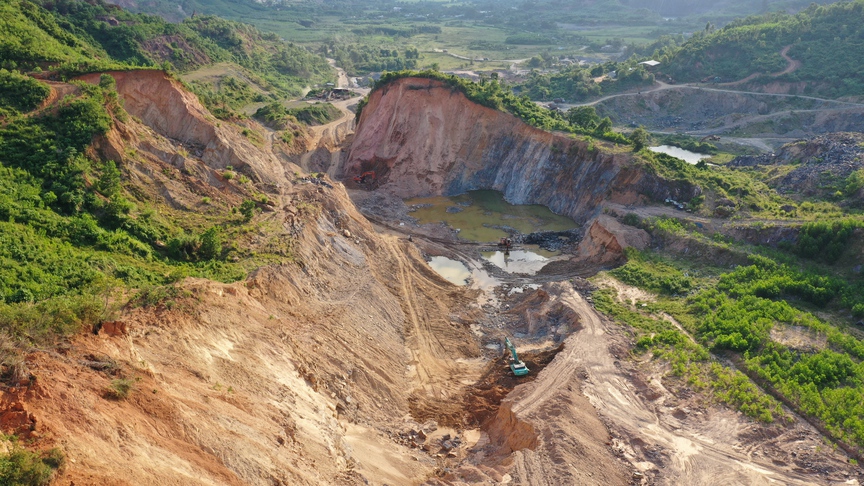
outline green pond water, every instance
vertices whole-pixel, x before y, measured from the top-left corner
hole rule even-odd
[[[412,198],[404,201],[408,206],[421,205],[432,205],[427,207],[422,207],[409,214],[423,224],[443,222],[455,229],[459,229],[459,238],[466,240],[480,242],[496,242],[501,238],[509,235],[506,232],[493,226],[505,226],[513,228],[521,233],[526,234],[538,231],[561,231],[573,229],[576,225],[570,218],[556,214],[544,206],[538,205],[512,205],[504,200],[501,192],[488,190],[477,190],[459,196],[445,197]],[[459,212],[446,212],[449,207],[461,208]]]
[[[539,231],[561,231],[573,229],[576,225],[570,218],[557,215],[542,205],[513,205],[505,201],[500,191],[480,190],[453,197],[412,198],[405,201],[408,206],[423,206],[410,213],[422,224],[442,222],[455,229],[459,229],[459,237],[464,240],[495,243],[501,238],[508,236],[507,232],[497,227],[510,227],[523,234]],[[542,249],[535,245],[520,245],[520,249],[515,249],[507,254],[501,251],[482,251],[482,258],[510,273],[534,274],[559,253]],[[469,279],[476,284],[488,280],[488,275],[481,271],[469,269],[464,263],[444,257],[433,257],[429,263],[432,268],[449,281],[457,285],[465,285]],[[460,208],[455,212],[448,212],[448,208]]]

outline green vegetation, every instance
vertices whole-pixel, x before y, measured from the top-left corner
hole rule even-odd
[[[700,141],[690,136],[678,134],[668,134],[655,137],[658,144],[665,145],[675,146],[692,152],[711,155],[717,154],[718,150],[716,146],[710,143]]]
[[[791,200],[779,195],[765,184],[753,177],[750,173],[719,166],[710,167],[703,163],[692,165],[672,156],[643,149],[638,155],[657,173],[670,181],[700,186],[702,194],[687,201],[689,209],[708,216],[728,217],[737,213],[746,212],[781,218],[785,218],[786,214],[780,207],[791,203]],[[715,207],[707,207],[704,203],[707,194],[715,200]],[[819,207],[817,213],[831,209]]]
[[[8,71],[4,69],[0,69],[0,111],[1,116],[6,110],[25,111],[29,111],[35,108],[48,97],[50,90],[46,85],[37,81],[32,78],[13,72]]]
[[[8,453],[0,454],[0,484],[14,486],[43,486],[50,483],[55,471],[65,464],[65,456],[58,448],[51,449],[40,455],[25,449],[18,444],[15,436],[5,437],[5,442],[11,445]]]
[[[821,221],[808,223],[803,226],[795,247],[796,253],[804,258],[815,259],[831,264],[835,263],[842,254],[849,239],[857,228],[864,227],[864,222],[852,219],[830,221]]]
[[[864,0],[846,1],[823,6],[813,5],[795,15],[772,13],[734,21],[721,29],[698,32],[678,50],[668,51],[658,59],[665,65],[664,71],[679,80],[697,81],[703,78],[720,77],[722,81],[732,81],[745,78],[753,73],[780,73],[789,64],[779,53],[789,45],[788,56],[803,63],[796,71],[777,77],[767,77],[760,79],[765,82],[786,81],[790,82],[807,81],[808,85],[804,92],[833,97],[864,94],[864,70],[858,53],[864,50]]]
[[[375,89],[379,89],[396,80],[409,77],[435,79],[442,82],[451,89],[463,93],[469,100],[492,109],[509,112],[531,125],[548,131],[561,131],[596,136],[616,143],[629,144],[630,140],[621,134],[611,131],[612,126],[608,118],[599,121],[595,111],[593,117],[589,114],[585,116],[586,125],[573,124],[562,113],[543,108],[532,102],[528,96],[516,96],[510,90],[504,89],[497,79],[483,80],[478,84],[455,76],[430,70],[421,72],[413,71],[385,72],[375,85]],[[357,109],[357,117],[359,117],[366,102],[360,102]]]
[[[75,82],[76,92],[42,112],[32,113],[50,94],[48,86],[16,70],[54,70],[63,77],[94,70],[161,66],[169,69],[192,70],[218,62],[229,63],[239,69],[237,78],[224,77],[217,84],[192,83],[202,99],[220,117],[238,116],[233,111],[252,101],[271,100],[298,94],[307,83],[330,79],[331,71],[324,59],[249,26],[212,17],[198,17],[173,25],[155,17],[132,14],[101,2],[11,0],[0,5],[0,116],[4,119],[0,129],[0,326],[5,343],[0,360],[1,379],[16,383],[29,377],[22,355],[34,346],[49,346],[58,339],[88,328],[107,318],[122,301],[120,293],[139,291],[136,299],[146,303],[159,300],[157,289],[190,275],[229,282],[246,276],[244,264],[225,261],[229,254],[237,260],[235,240],[258,209],[242,211],[242,218],[221,213],[208,223],[187,220],[164,213],[136,188],[125,187],[122,167],[89,156],[92,139],[106,133],[114,123],[128,118],[118,99],[113,78],[103,74],[98,86]],[[296,113],[310,121],[324,119],[330,111],[314,108]],[[167,306],[177,296],[160,301]]]
[[[331,41],[322,48],[323,54],[336,60],[338,65],[351,75],[360,75],[372,72],[391,71],[399,71],[407,69],[416,69],[420,54],[416,47],[402,48],[396,44],[383,46],[379,44],[365,44],[358,41],[353,42],[342,40],[342,42]]]
[[[288,108],[281,104],[277,103],[271,103],[257,110],[254,116],[254,118],[273,128],[281,130],[298,123],[301,123],[308,126],[326,124],[341,117],[341,112],[331,104],[327,103],[321,103],[309,104],[293,108]]]
[[[105,392],[105,397],[115,400],[123,400],[127,398],[134,387],[134,382],[130,379],[113,379]]]
[[[657,302],[634,310],[615,302],[611,295],[595,294],[596,307],[637,330],[637,349],[653,350],[654,355],[671,361],[674,375],[681,376],[692,388],[708,390],[716,397],[755,418],[767,420],[777,415],[777,405],[737,372],[727,370],[725,376],[699,349],[731,358],[739,368],[769,392],[802,413],[818,420],[835,439],[864,448],[864,342],[842,322],[853,316],[864,316],[864,284],[857,275],[848,278],[821,263],[798,260],[794,255],[830,264],[842,258],[849,240],[864,224],[857,220],[849,219],[803,224],[796,244],[784,247],[790,252],[755,248],[742,249],[742,256],[749,253],[749,263],[730,270],[699,267],[653,252],[628,251],[628,263],[609,274],[626,283],[658,294]],[[705,248],[725,249],[728,243],[713,243],[672,221],[627,219],[629,223],[640,225],[667,242],[672,238],[700,241]],[[658,316],[661,312],[673,316],[695,343]],[[811,337],[786,340],[780,336],[787,332]],[[837,317],[826,321],[826,312]]]
[[[324,59],[299,46],[281,41],[275,34],[263,34],[251,26],[210,16],[197,16],[174,25],[151,15],[133,14],[101,1],[87,2],[76,0],[13,0],[0,6],[0,67],[19,70],[54,70],[67,77],[82,73],[115,69],[159,68],[188,72],[218,63],[232,63],[240,72],[235,76],[217,76],[217,80],[192,83],[192,87],[209,109],[222,118],[237,116],[236,110],[251,102],[298,96],[305,85],[332,80],[332,70]],[[32,85],[3,74],[0,84],[10,88],[9,95],[33,89]],[[31,103],[40,94],[35,92],[21,98],[21,103]],[[0,98],[0,108],[7,104]]]
[[[680,379],[694,390],[708,393],[716,399],[740,410],[749,417],[765,422],[772,422],[775,418],[783,416],[779,403],[774,399],[763,392],[740,372],[726,367],[712,359],[705,347],[691,340],[688,336],[669,321],[652,315],[651,312],[660,310],[660,306],[653,305],[645,311],[634,310],[617,302],[611,290],[600,290],[593,293],[595,308],[620,322],[632,326],[637,333],[636,349],[640,352],[651,351],[654,357],[668,361],[672,367],[671,375]],[[630,275],[643,272],[627,270]],[[651,274],[655,270],[643,270]]]
[[[543,74],[532,72],[528,80],[514,87],[518,92],[527,94],[532,100],[551,100],[560,98],[572,103],[640,87],[647,87],[653,85],[655,81],[654,74],[648,72],[644,66],[637,63],[637,57],[625,62],[609,62],[591,67],[585,67],[577,65],[562,69],[558,72]]]

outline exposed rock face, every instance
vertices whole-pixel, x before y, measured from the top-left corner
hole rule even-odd
[[[737,167],[768,165],[796,165],[795,169],[781,177],[768,182],[780,192],[796,197],[807,196],[829,196],[839,189],[845,189],[845,180],[855,171],[864,169],[864,133],[834,133],[783,145],[776,154],[755,156],[742,156],[730,161],[729,166]]]
[[[623,263],[626,259],[624,249],[628,247],[633,247],[642,250],[650,243],[650,236],[643,230],[623,225],[612,217],[601,215],[591,225],[585,237],[580,244],[577,251],[579,258],[592,260],[605,264]]]
[[[163,136],[182,144],[185,150],[195,153],[209,168],[220,169],[230,166],[248,175],[255,180],[267,183],[276,183],[284,179],[284,167],[273,155],[260,150],[247,139],[219,123],[200,103],[195,95],[183,89],[180,83],[166,76],[165,72],[153,70],[134,71],[107,73],[116,79],[118,93],[123,100],[126,111]],[[100,72],[79,77],[83,81],[95,84],[99,82]]]
[[[596,211],[602,201],[608,198],[623,203],[632,203],[644,198],[678,197],[687,201],[694,193],[694,187],[669,184],[648,173],[627,153],[616,154],[591,147],[588,142],[536,129],[509,114],[484,107],[468,101],[462,93],[452,90],[434,79],[404,78],[372,93],[362,114],[343,175],[348,177],[371,169],[377,172],[383,189],[402,197],[422,195],[453,195],[476,189],[492,189],[501,191],[509,202],[516,204],[542,204],[579,222],[587,221]]]

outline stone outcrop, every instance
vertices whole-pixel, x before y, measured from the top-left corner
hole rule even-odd
[[[436,80],[421,78],[403,78],[373,92],[363,110],[347,162],[341,175],[347,177],[372,169],[378,173],[382,189],[402,197],[425,195],[453,195],[476,189],[492,189],[501,191],[509,202],[516,204],[542,204],[579,222],[585,222],[595,215],[601,203],[606,199],[629,204],[645,198],[660,199],[667,197],[688,200],[699,191],[690,185],[669,183],[651,174],[626,151],[617,151],[563,134],[550,133],[531,127],[512,115],[470,102],[461,92],[453,90]]]
[[[864,169],[864,134],[851,132],[840,132],[820,136],[783,145],[776,153],[753,156],[739,156],[728,164],[733,167],[745,167],[775,165],[792,165],[796,167],[783,176],[772,179],[767,183],[781,193],[789,195],[794,198],[809,197],[833,197],[838,187],[844,189],[846,179],[854,172]],[[862,193],[860,188],[853,194],[845,195],[859,201]]]
[[[621,224],[616,219],[602,214],[591,225],[579,246],[577,252],[578,258],[587,259],[603,264],[614,264],[623,263],[626,259],[623,249],[633,247],[641,250],[647,247],[650,242],[650,236],[643,230]]]

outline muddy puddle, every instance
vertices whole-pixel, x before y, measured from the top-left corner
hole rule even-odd
[[[501,251],[491,251],[481,252],[483,258],[505,271],[509,273],[516,273],[534,275],[554,257],[560,253],[556,252],[547,251],[533,245],[526,245],[529,249],[519,250],[513,250],[508,253]]]
[[[478,190],[457,196],[445,197],[412,198],[404,201],[412,210],[410,214],[422,224],[443,222],[458,231],[461,239],[477,242],[497,242],[500,238],[510,235],[504,228],[509,228],[523,234],[539,231],[562,231],[573,229],[576,225],[571,219],[554,213],[543,205],[512,205],[504,200],[502,193],[489,190]]]
[[[470,268],[463,262],[442,256],[433,256],[428,263],[433,270],[448,281],[455,285],[462,286],[470,285],[472,288],[476,288],[486,292],[490,292],[501,283],[500,281],[481,268]]]
[[[652,152],[663,153],[680,159],[690,164],[696,164],[701,160],[710,158],[710,155],[701,154],[686,150],[678,147],[666,145],[659,145],[661,146],[648,147]]]
[[[454,285],[463,286],[467,285],[468,279],[472,273],[464,263],[442,256],[433,256],[428,263],[431,268],[442,277]]]

